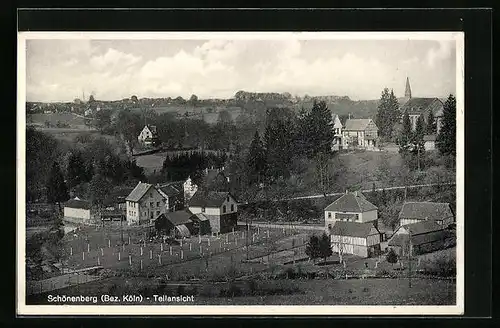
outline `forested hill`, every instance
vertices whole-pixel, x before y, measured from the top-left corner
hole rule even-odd
[[[199,99],[193,95],[190,99],[176,98],[138,98],[134,96],[128,99],[112,101],[92,100],[87,102],[78,100],[74,102],[54,103],[28,102],[26,108],[29,113],[42,113],[46,111],[59,112],[72,112],[83,115],[87,109],[101,108],[113,111],[127,108],[140,111],[147,109],[159,113],[167,112],[185,117],[212,116],[217,117],[217,113],[224,110],[230,112],[234,120],[243,112],[257,116],[264,115],[267,109],[278,107],[286,107],[298,112],[302,108],[311,110],[314,100],[325,101],[329,109],[334,113],[344,117],[350,116],[356,118],[374,118],[376,114],[379,100],[353,100],[346,96],[320,96],[314,97],[308,96],[300,97],[292,96],[288,93],[256,93],[240,91],[232,98],[226,99]]]

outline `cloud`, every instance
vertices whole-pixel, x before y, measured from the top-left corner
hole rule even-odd
[[[354,99],[378,99],[383,87],[403,88],[406,75],[410,76],[412,87],[416,85],[421,92],[437,93],[425,82],[428,78],[445,85],[447,71],[434,69],[437,62],[446,60],[451,56],[453,48],[451,43],[443,42],[421,49],[420,55],[413,53],[405,58],[388,59],[386,52],[391,53],[390,48],[381,55],[366,51],[362,45],[357,47],[335,43],[322,48],[303,41],[290,39],[269,41],[255,40],[207,40],[191,47],[179,46],[168,55],[152,46],[147,51],[133,45],[128,47],[115,44],[111,47],[85,41],[45,41],[30,45],[31,49],[27,54],[27,92],[28,100],[53,101],[70,101],[95,89],[96,99],[112,100],[125,98],[135,94],[139,97],[189,97],[192,93],[201,98],[222,98],[231,97],[239,90],[266,92],[288,92],[301,95],[347,95]],[[419,85],[413,82],[421,78],[425,80]]]
[[[454,41],[439,41],[438,49],[434,48],[430,48],[428,52],[427,53],[427,64],[431,67],[435,67],[436,63],[449,59],[451,56],[453,51],[455,50],[454,47],[455,44]]]

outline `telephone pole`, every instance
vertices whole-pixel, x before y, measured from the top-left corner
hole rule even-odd
[[[410,229],[408,229],[409,237],[409,242],[408,259],[409,263],[408,264],[408,278],[409,288],[411,288],[411,264],[412,246],[411,237],[411,233]]]

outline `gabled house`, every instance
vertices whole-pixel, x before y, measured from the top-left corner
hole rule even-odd
[[[142,224],[147,223],[152,223],[159,215],[168,211],[167,198],[160,193],[156,187],[151,184],[139,182],[129,195],[126,198],[126,216],[128,225]]]
[[[439,226],[446,227],[454,222],[455,220],[453,212],[449,203],[420,202],[405,202],[399,214],[399,224],[400,226],[427,221],[432,221],[439,225]]]
[[[237,217],[238,207],[236,199],[232,196],[230,192],[212,191],[206,191],[200,190],[195,193],[188,203],[189,211],[194,214],[202,213],[204,215],[209,219],[212,233],[226,233],[231,231],[237,224]]]
[[[342,133],[342,149],[355,148],[372,150],[376,148],[378,143],[378,128],[375,124],[373,120],[369,118],[370,119],[347,119],[344,127]]]
[[[88,224],[95,220],[96,214],[94,210],[93,210],[89,201],[79,199],[78,197],[73,198],[75,199],[71,199],[64,204],[64,220],[72,223],[83,224]]]
[[[333,118],[332,120],[334,137],[332,143],[332,147],[331,147],[333,151],[339,151],[342,145],[342,136],[343,126],[338,115],[334,114],[333,113]]]
[[[377,227],[378,214],[378,210],[376,206],[369,202],[361,192],[356,191],[354,192],[347,192],[325,208],[325,229],[329,230],[339,222],[353,222],[362,223],[371,222]]]
[[[333,252],[345,254],[351,254],[366,258],[378,255],[381,250],[380,246],[381,238],[381,233],[373,222],[361,223],[356,222],[338,221],[330,230],[330,235]]]
[[[123,211],[125,214],[126,208],[126,200],[127,196],[131,193],[134,188],[132,187],[125,187],[116,189],[109,193],[109,194],[103,201],[104,209],[111,211]]]
[[[153,147],[158,145],[159,141],[158,135],[156,127],[157,126],[146,124],[140,133],[138,137],[138,139],[139,143],[145,146],[149,146]]]
[[[417,255],[435,251],[441,249],[446,248],[455,244],[455,236],[453,232],[438,224],[434,221],[423,221],[415,223],[400,226],[394,233],[388,242],[388,247],[393,249],[398,256],[407,256],[411,250],[411,255]]]

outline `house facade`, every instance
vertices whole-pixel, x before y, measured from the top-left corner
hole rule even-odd
[[[378,142],[378,128],[372,119],[347,119],[344,127],[342,131],[342,149],[354,148],[372,150],[376,149]]]
[[[184,201],[186,205],[188,202],[196,192],[198,190],[198,186],[192,181],[191,177],[187,177],[189,178],[183,183],[184,197]]]
[[[325,208],[325,227],[326,231],[330,231],[330,229],[334,227],[337,222],[348,222],[365,223],[370,222],[377,226],[378,224],[378,211],[377,207],[368,201],[362,193],[355,191],[357,192],[346,193]]]
[[[231,231],[237,224],[238,205],[236,200],[229,192],[211,191],[197,191],[190,200],[188,205],[190,213],[197,214],[201,213],[209,219],[212,233],[226,233]]]
[[[152,223],[159,215],[168,211],[168,205],[167,203],[168,199],[161,194],[155,186],[147,183],[139,182],[138,184],[126,198],[126,216],[128,225],[134,225],[148,223]]]
[[[333,115],[333,120],[332,118],[333,128],[333,133],[334,135],[332,143],[332,151],[337,151],[341,149],[342,145],[342,136],[343,126],[338,115],[334,114]]]
[[[433,221],[423,221],[415,223],[400,226],[394,233],[388,242],[388,247],[394,250],[397,255],[403,257],[409,254],[414,255],[424,254],[453,246],[456,242],[456,238],[453,232]]]
[[[381,234],[373,222],[364,223],[340,221],[335,224],[330,230],[330,236],[333,253],[351,254],[366,258],[380,254],[381,249],[380,245],[381,239]]]
[[[184,208],[184,198],[183,181],[177,182],[170,182],[161,184],[157,184],[155,187],[161,195],[165,198],[166,202],[165,201],[166,210],[170,212],[181,210]]]
[[[138,137],[138,139],[139,143],[145,146],[157,146],[159,141],[156,126],[147,124],[149,125],[144,126]]]
[[[95,213],[91,207],[90,202],[82,200],[77,197],[70,200],[65,203],[63,213],[64,211],[64,216],[63,220],[69,222],[79,224],[89,224],[95,220]]]
[[[454,214],[449,203],[420,202],[405,202],[398,216],[400,226],[427,221],[432,221],[440,226],[445,227],[455,222]]]

